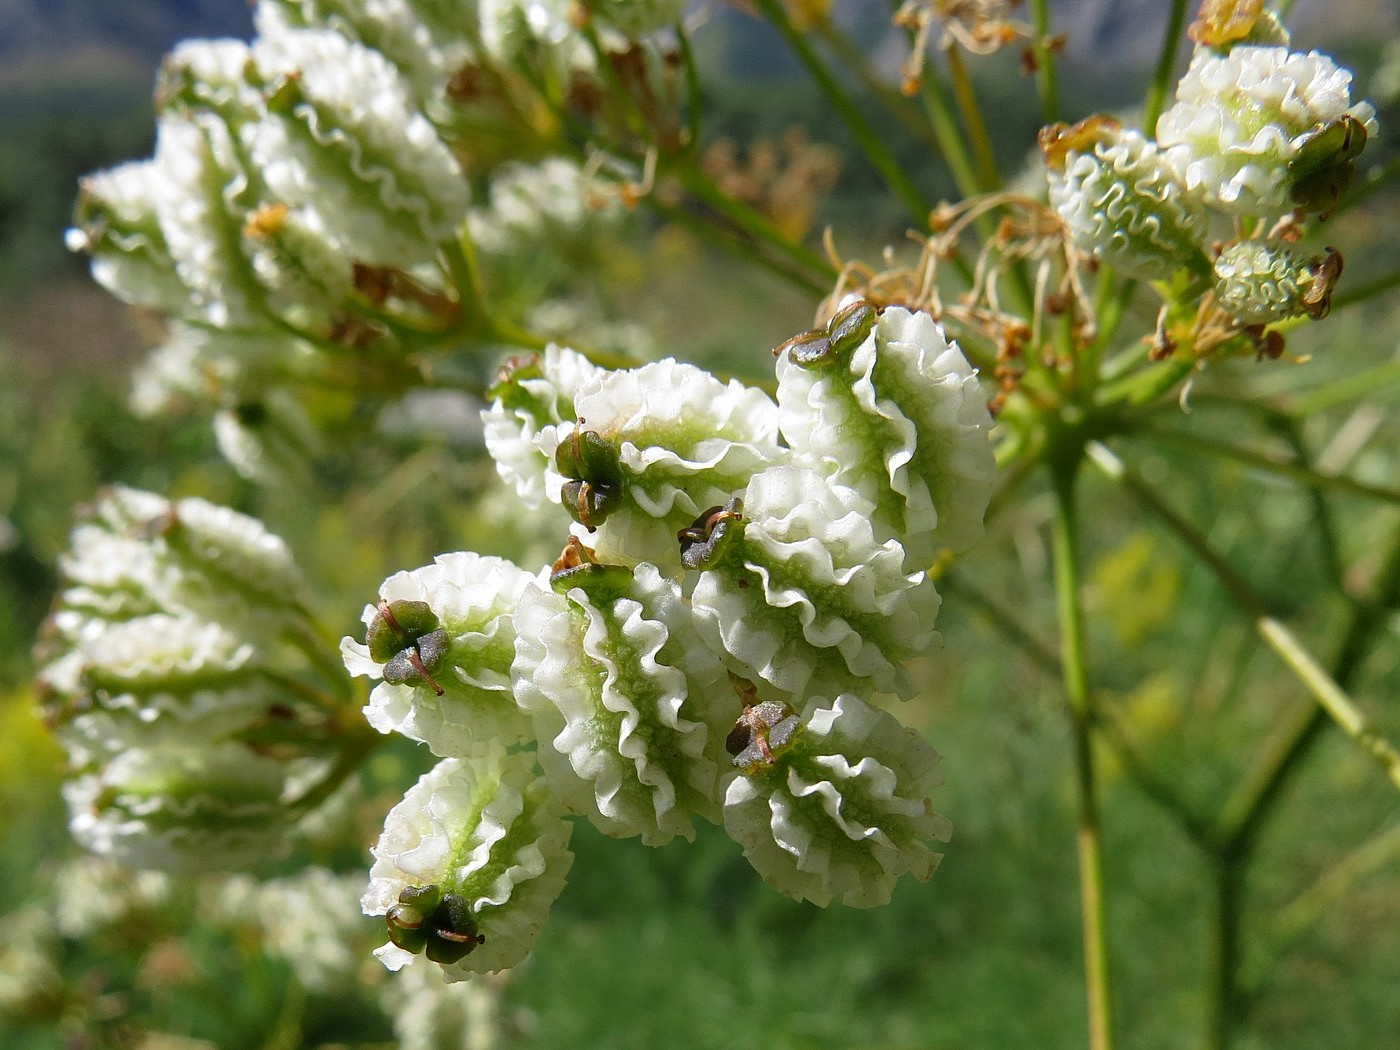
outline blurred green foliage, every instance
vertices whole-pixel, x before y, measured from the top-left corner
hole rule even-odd
[[[573,878],[533,958],[506,983],[501,1045],[526,1050],[589,1047],[647,1050],[683,1045],[758,1050],[1080,1047],[1084,1037],[1072,783],[1053,653],[1042,496],[1025,492],[954,574],[1014,613],[1040,643],[1039,663],[966,601],[949,601],[941,619],[945,650],[926,667],[927,695],[909,715],[944,754],[947,783],[937,802],[957,828],[942,868],[928,886],[902,885],[891,906],[869,912],[795,904],[758,883],[732,843],[715,829],[657,851],[609,841],[579,821]],[[29,647],[53,592],[72,507],[112,480],[174,494],[195,493],[261,514],[303,554],[324,598],[329,635],[354,630],[357,611],[386,573],[459,547],[508,554],[514,541],[490,508],[491,465],[467,445],[411,443],[371,464],[332,464],[293,498],[262,500],[219,461],[203,423],[129,421],[123,377],[85,366],[55,371],[0,346],[0,525],[0,898],[11,913],[38,899],[67,848],[58,759],[31,710]],[[1134,510],[1105,489],[1089,500],[1093,650],[1112,714],[1157,772],[1207,814],[1216,812],[1280,720],[1310,702],[1237,616],[1216,583],[1160,528],[1123,529]],[[1396,817],[1394,792],[1351,744],[1328,739],[1281,798],[1254,869],[1247,972],[1255,975],[1249,1048],[1391,1047],[1400,1028],[1400,880],[1396,860],[1354,883],[1293,940],[1283,943],[1276,922],[1290,902]],[[387,1020],[366,1004],[299,992],[288,967],[227,932],[193,923],[190,902],[121,941],[60,943],[61,1022],[0,1016],[0,1043],[9,1048],[154,1046],[149,1033],[164,1032],[224,1048],[389,1045]],[[1307,489],[1238,463],[1155,444],[1138,461],[1140,469],[1324,655],[1346,610],[1313,600],[1343,571],[1349,587],[1364,585],[1376,544],[1396,526],[1397,510],[1359,496],[1334,497],[1326,518]],[[1170,1050],[1193,1040],[1206,993],[1207,864],[1174,822],[1108,757],[1104,800],[1111,927],[1125,1047]],[[55,124],[39,98],[10,100],[0,112],[0,283],[18,296],[65,269],[53,226],[72,195],[72,175],[141,152],[151,119],[143,101],[95,92],[77,119]],[[681,231],[665,230],[645,253],[613,259],[612,294],[667,347],[751,372],[770,346],[809,323],[801,298],[701,251]],[[1295,402],[1392,354],[1400,316],[1380,304],[1338,314],[1319,342],[1305,334],[1290,346],[1310,364],[1216,369],[1192,392],[1192,431],[1270,450],[1288,447],[1266,417],[1243,428],[1210,395],[1248,385],[1275,404]],[[1303,440],[1325,448],[1350,426],[1371,428],[1349,466],[1355,475],[1394,485],[1394,465],[1382,451],[1400,446],[1391,390],[1374,391],[1369,420],[1350,402],[1300,421]],[[741,83],[717,97],[717,133],[778,132],[812,108],[805,88],[754,94]],[[1392,624],[1353,688],[1387,735],[1400,736],[1400,665]],[[1371,212],[1337,219],[1362,274],[1393,271],[1398,250],[1382,233],[1397,207],[1379,199]],[[869,174],[855,173],[831,207],[836,216],[860,216]],[[425,756],[406,747],[380,757],[383,782],[401,779]],[[370,792],[363,803],[367,843],[390,799]],[[1322,528],[1337,533],[1343,565],[1331,564],[1316,541]],[[873,241],[895,216],[875,216]]]

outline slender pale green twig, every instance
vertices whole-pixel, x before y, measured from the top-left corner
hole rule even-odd
[[[740,229],[754,240],[784,255],[814,278],[830,281],[836,276],[834,267],[819,253],[790,239],[774,222],[750,206],[723,193],[704,172],[691,164],[684,164],[673,172],[686,190]]]
[[[1096,441],[1088,446],[1088,456],[1104,474],[1116,481],[1174,532],[1210,569],[1258,633],[1344,733],[1368,754],[1396,786],[1400,788],[1400,753],[1374,726],[1285,624],[1271,616],[1264,601],[1232,566],[1223,559],[1192,524],[1166,505],[1152,488],[1127,469],[1118,456]]]
[[[1400,358],[1395,358],[1317,387],[1293,401],[1282,410],[1292,418],[1300,420],[1328,410],[1353,403],[1359,398],[1369,395],[1374,398],[1378,392],[1392,387],[1400,391]]]
[[[1157,66],[1146,97],[1142,126],[1150,135],[1165,107],[1165,101],[1172,81],[1188,8],[1188,0],[1172,0],[1172,5]]]
[[[1127,776],[1147,798],[1169,814],[1188,838],[1199,844],[1208,841],[1211,824],[1191,808],[1169,781],[1156,774],[1138,751],[1124,728],[1107,709],[1096,705],[1093,712],[1093,726],[1121,763]],[[954,595],[981,613],[988,624],[1014,646],[1026,654],[1039,669],[1056,678],[1062,678],[1063,670],[1060,658],[1007,608],[952,570],[946,570],[938,579],[940,591],[946,595]]]
[[[924,228],[928,219],[929,207],[923,196],[878,134],[802,33],[794,26],[780,0],[755,0],[755,5],[769,22],[777,29],[838,115],[852,133],[865,156],[877,170],[888,187],[901,202],[919,228]]]
[[[1332,309],[1339,309],[1358,303],[1394,288],[1400,285],[1400,269],[1384,276],[1371,281],[1359,287],[1350,289],[1344,293],[1334,297],[1332,301]]]
[[[1138,426],[1127,432],[1132,439],[1140,439],[1156,444],[1168,444],[1209,457],[1222,457],[1315,487],[1400,505],[1400,489],[1374,485],[1347,476],[1323,472],[1296,461],[1283,460],[1210,437],[1172,428],[1156,426]]]
[[[1079,862],[1087,1008],[1090,1050],[1111,1050],[1114,1043],[1111,986],[1108,964],[1106,922],[1106,884],[1104,878],[1100,819],[1093,751],[1093,703],[1089,682],[1085,619],[1080,590],[1081,576],[1075,485],[1080,459],[1080,448],[1060,449],[1061,455],[1049,464],[1055,479],[1056,511],[1052,529],[1055,588],[1061,635],[1062,676],[1070,713],[1078,807],[1077,847]]]
[[[955,43],[944,50],[955,100],[972,148],[978,185],[982,192],[992,192],[1000,188],[1001,180],[998,167],[985,122],[967,67],[959,47]]]
[[[926,64],[920,77],[920,92],[933,132],[960,194],[966,199],[978,194],[978,180],[971,156],[960,133],[949,101],[934,69]]]
[[[1058,80],[1050,29],[1050,16],[1048,0],[1031,0],[1030,7],[1035,36],[1033,45],[1036,65],[1035,76],[1037,87],[1042,103],[1042,110],[1046,123],[1053,123],[1059,119]]]
[[[1210,1032],[1213,1046],[1226,1047],[1243,1008],[1244,993],[1239,978],[1243,917],[1239,894],[1232,889],[1241,886],[1264,824],[1281,799],[1285,789],[1326,728],[1329,717],[1319,705],[1300,705],[1265,745],[1223,807],[1215,835],[1216,876],[1218,882]],[[1371,647],[1372,638],[1400,598],[1400,529],[1396,532],[1386,560],[1376,577],[1374,601],[1353,605],[1343,639],[1331,665],[1331,678],[1343,688],[1349,687]]]
[[[825,281],[813,277],[807,270],[796,267],[787,260],[774,258],[751,239],[736,231],[705,220],[683,208],[667,203],[649,194],[646,199],[649,207],[660,216],[685,227],[703,239],[750,263],[758,265],[800,288],[817,296],[826,294],[834,277]]]
[[[873,72],[865,53],[842,28],[829,18],[821,18],[813,27],[822,40],[853,76],[858,79],[867,93],[882,104],[906,129],[929,145],[937,148],[938,143],[929,126],[919,118],[917,109],[896,89],[880,80]]]
[[[359,720],[357,711],[356,720],[346,725],[336,737],[340,750],[328,770],[301,795],[287,803],[288,810],[296,816],[301,816],[311,811],[324,802],[344,783],[361,769],[370,754],[389,739]]]
[[[1400,860],[1400,822],[1396,822],[1373,837],[1324,874],[1280,911],[1274,925],[1273,951],[1277,952],[1299,936],[1327,909],[1343,899],[1360,880]]]

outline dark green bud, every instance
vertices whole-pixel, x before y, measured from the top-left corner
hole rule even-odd
[[[873,329],[878,317],[878,310],[873,303],[860,299],[839,311],[830,320],[827,330],[832,353],[839,357],[847,356],[863,343]]]
[[[552,589],[559,594],[566,594],[571,588],[578,587],[596,601],[609,602],[626,593],[633,580],[633,570],[626,566],[602,564],[596,561],[592,550],[583,545],[576,537],[570,536],[563,554],[552,566],[550,581]]]
[[[426,602],[406,600],[389,602],[380,600],[377,613],[367,632],[367,645],[372,659],[384,665],[382,674],[385,681],[394,684],[426,684],[441,696],[445,690],[431,677],[443,664],[450,645],[448,635]]]
[[[724,551],[743,531],[742,500],[737,496],[732,498],[723,507],[717,506],[709,508],[691,525],[678,531],[677,535],[682,563],[686,569],[701,570],[711,568],[718,562]]]
[[[425,954],[430,961],[449,965],[460,960],[486,939],[480,933],[467,899],[459,894],[443,893],[436,883],[420,887],[409,887],[400,893],[399,902],[388,910],[386,918],[389,940],[397,946],[414,954]]]
[[[1297,206],[1309,211],[1328,211],[1336,205],[1355,177],[1355,160],[1365,148],[1368,136],[1365,126],[1350,114],[1344,114],[1335,121],[1319,125],[1308,134],[1287,166],[1291,198]]]
[[[586,481],[601,485],[621,483],[623,476],[617,449],[598,432],[575,429],[569,439],[560,444],[555,454],[556,468],[564,477]]]

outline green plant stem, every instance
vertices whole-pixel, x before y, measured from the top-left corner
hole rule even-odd
[[[1385,388],[1400,385],[1400,357],[1370,367],[1314,389],[1295,401],[1284,410],[1291,418],[1301,420],[1343,405],[1349,404],[1366,395],[1374,396]]]
[[[1095,704],[1093,727],[1121,763],[1128,777],[1148,799],[1168,813],[1189,839],[1200,845],[1208,840],[1211,824],[1190,807],[1167,780],[1157,775],[1138,752],[1127,733],[1110,712]],[[942,594],[953,596],[981,613],[986,622],[1006,640],[1027,655],[1040,670],[1058,679],[1063,677],[1062,663],[1056,653],[1027,627],[1005,606],[965,580],[960,573],[948,569],[937,579]]]
[[[902,167],[801,32],[792,24],[780,0],[755,0],[755,5],[768,21],[777,29],[838,115],[851,131],[863,153],[880,174],[888,187],[899,199],[919,229],[924,229],[928,223],[929,206]]]
[[[1400,789],[1400,754],[1355,705],[1345,691],[1288,628],[1268,612],[1265,602],[1233,567],[1220,556],[1193,525],[1170,508],[1107,447],[1095,441],[1088,446],[1088,456],[1103,473],[1120,484],[1184,542],[1212,572],[1260,636],[1345,734],[1373,759],[1391,781]]]
[[[1053,123],[1059,119],[1058,81],[1054,55],[1050,45],[1050,17],[1048,0],[1031,0],[1030,7],[1035,36],[1033,47],[1036,60],[1035,78],[1042,105],[1042,111],[1046,123]]]
[[[1188,8],[1188,0],[1173,0],[1158,63],[1146,97],[1142,126],[1148,135],[1152,135],[1158,120],[1165,107],[1165,101],[1171,86]]]
[[[1344,475],[1325,473],[1300,462],[1283,460],[1223,441],[1172,428],[1147,425],[1135,427],[1127,435],[1155,444],[1175,446],[1211,458],[1227,458],[1251,467],[1297,481],[1312,488],[1329,490],[1400,505],[1400,489],[1371,485]]]
[[[355,711],[357,721],[350,724],[337,739],[341,745],[339,752],[324,776],[297,798],[287,803],[287,808],[297,817],[304,816],[326,801],[337,789],[362,768],[369,755],[389,739],[359,720]]]
[[[1056,511],[1052,529],[1055,589],[1061,636],[1062,677],[1069,709],[1078,805],[1077,847],[1079,863],[1089,1042],[1090,1050],[1111,1050],[1113,1043],[1112,999],[1107,953],[1106,912],[1106,888],[1103,869],[1101,828],[1093,754],[1093,705],[1089,682],[1085,619],[1080,590],[1081,578],[1075,484],[1081,457],[1078,447],[1063,453],[1049,464],[1055,481]]]
[[[949,101],[934,69],[926,65],[920,79],[920,93],[933,133],[960,194],[966,199],[978,194],[978,180],[971,156],[960,133]]]
[[[985,122],[961,49],[955,44],[944,50],[955,100],[972,148],[978,185],[982,192],[993,192],[1001,187],[1001,178]]]
[[[938,144],[929,126],[919,118],[917,109],[899,92],[875,76],[863,51],[836,23],[824,17],[814,25],[815,31],[849,72],[858,79],[865,91],[880,102],[906,129],[930,146],[937,148]]]
[[[1363,878],[1400,859],[1400,821],[1373,837],[1324,874],[1279,912],[1275,925],[1275,951],[1295,939],[1327,909],[1345,897],[1353,886]]]
[[[706,221],[682,208],[662,202],[651,195],[646,198],[649,207],[664,219],[685,227],[701,238],[752,264],[757,265],[782,278],[797,287],[816,296],[825,295],[830,289],[830,284],[834,279],[834,270],[830,280],[824,283],[810,276],[806,270],[797,268],[786,261],[774,258],[765,251],[756,251],[754,242],[737,232]]]
[[[700,169],[689,162],[672,171],[686,190],[759,243],[775,250],[789,259],[805,272],[820,280],[831,281],[837,273],[831,263],[817,252],[788,238],[776,224],[750,206],[725,195]]]
[[[1390,290],[1400,285],[1400,269],[1380,278],[1336,296],[1332,299],[1332,309],[1339,309],[1349,306]]]

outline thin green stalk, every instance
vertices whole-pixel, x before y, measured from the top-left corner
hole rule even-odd
[[[1239,978],[1242,942],[1242,917],[1247,870],[1237,856],[1217,854],[1214,858],[1214,895],[1210,919],[1211,933],[1208,984],[1211,993],[1208,998],[1205,1037],[1205,1050],[1226,1050],[1233,1040],[1233,1035],[1244,1019],[1247,1003]]]
[[[1275,925],[1275,951],[1296,938],[1328,908],[1345,898],[1356,883],[1367,876],[1400,860],[1400,821],[1373,837],[1324,874],[1279,912]]]
[[[1189,806],[1168,781],[1157,775],[1138,752],[1126,732],[1109,711],[1095,706],[1093,726],[1121,763],[1126,774],[1144,796],[1168,813],[1190,840],[1200,845],[1208,840],[1210,824]],[[938,579],[940,591],[946,595],[956,595],[960,601],[979,611],[987,623],[1012,645],[1026,654],[1039,669],[1056,678],[1063,677],[1063,666],[1057,654],[1027,627],[1007,608],[952,570],[947,570]]]
[[[1035,77],[1038,91],[1042,101],[1042,110],[1046,124],[1053,123],[1059,119],[1058,81],[1053,52],[1050,43],[1050,17],[1048,0],[1031,0],[1030,7],[1035,36],[1034,51],[1036,62]]]
[[[1053,524],[1053,558],[1058,617],[1060,622],[1062,675],[1070,716],[1078,806],[1077,848],[1079,863],[1089,1043],[1091,1050],[1111,1050],[1113,1043],[1112,1001],[1107,951],[1106,914],[1106,887],[1104,878],[1100,818],[1093,752],[1093,702],[1089,684],[1085,618],[1081,597],[1081,573],[1075,486],[1080,460],[1078,447],[1072,454],[1051,463],[1055,481],[1056,513]]]
[[[1393,272],[1359,287],[1351,289],[1343,294],[1335,296],[1332,301],[1332,309],[1344,308],[1400,286],[1400,270]]]
[[[1400,358],[1394,358],[1318,387],[1294,401],[1284,410],[1291,418],[1299,420],[1354,402],[1360,398],[1369,395],[1373,396],[1388,387],[1400,387]]]
[[[944,51],[949,67],[950,79],[962,122],[971,143],[979,187],[982,192],[993,192],[1001,187],[1001,178],[982,112],[977,100],[974,88],[960,49],[955,43]]]
[[[1400,504],[1400,489],[1368,484],[1345,475],[1325,473],[1300,462],[1283,460],[1212,438],[1166,427],[1142,426],[1129,431],[1129,436],[1160,445],[1170,445],[1213,458],[1222,457],[1303,483],[1309,487],[1364,497],[1394,504]]]
[[[356,720],[337,738],[341,745],[340,751],[325,774],[301,795],[287,803],[287,807],[297,818],[310,812],[327,800],[337,789],[362,768],[369,755],[389,739],[375,731],[366,724]]]
[[[978,194],[978,180],[971,156],[961,136],[948,99],[934,69],[926,65],[920,79],[920,92],[933,132],[960,194],[966,199]]]
[[[796,268],[786,260],[775,259],[765,251],[756,251],[754,242],[734,231],[703,220],[682,208],[666,203],[649,194],[645,199],[650,208],[665,219],[679,224],[747,262],[759,265],[805,291],[817,296],[825,295],[830,289],[830,280],[834,280],[834,275],[824,283],[810,276],[805,270]]]
[[[1288,627],[1269,614],[1265,603],[1242,576],[1217,553],[1198,530],[1159,498],[1154,490],[1134,474],[1105,446],[1095,441],[1088,446],[1088,456],[1103,473],[1120,484],[1184,542],[1214,574],[1216,578],[1262,638],[1345,734],[1374,760],[1393,783],[1400,788],[1400,753],[1355,705],[1352,700]]]
[[[918,227],[924,229],[928,221],[929,208],[922,195],[877,133],[804,36],[793,25],[780,0],[755,0],[755,5],[769,22],[778,30],[838,115],[851,131],[864,154],[880,174],[888,187],[900,200]]]
[[[750,206],[725,195],[705,174],[692,164],[685,164],[673,172],[687,191],[734,224],[754,240],[779,252],[813,276],[828,281],[835,278],[836,272],[828,260],[815,251],[791,240],[774,222]]]
[[[1167,94],[1171,86],[1188,8],[1188,0],[1173,0],[1158,63],[1146,97],[1143,124],[1148,134],[1152,134],[1165,105]]]
[[[937,148],[937,141],[928,125],[920,119],[917,111],[902,94],[878,78],[872,71],[865,53],[837,24],[827,17],[815,23],[814,29],[823,41],[851,74],[857,78],[866,92],[879,101],[906,129],[929,145]]]

